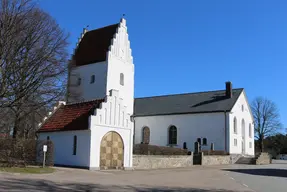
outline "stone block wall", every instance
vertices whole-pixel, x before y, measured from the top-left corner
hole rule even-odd
[[[185,167],[189,167],[193,166],[193,155],[175,156],[171,156],[153,155],[134,155],[133,158],[133,168],[136,169],[151,169],[168,168]]]
[[[214,155],[204,156],[203,154],[202,161],[201,165],[215,165],[230,164],[232,163],[231,158],[231,156],[229,155]]]

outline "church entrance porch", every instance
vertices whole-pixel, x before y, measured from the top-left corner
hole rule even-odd
[[[100,150],[100,169],[121,169],[123,168],[124,160],[124,148],[123,141],[121,137],[117,132],[113,131],[111,131],[104,135],[101,141]]]

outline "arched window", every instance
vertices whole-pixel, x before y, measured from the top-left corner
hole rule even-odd
[[[120,85],[124,86],[124,74],[122,73],[120,73]]]
[[[197,138],[197,142],[198,142],[200,146],[201,144],[201,138]]]
[[[78,78],[77,83],[79,87],[81,84],[81,78]]]
[[[233,124],[234,135],[235,134],[237,134],[237,121],[236,117],[234,117]]]
[[[75,134],[73,142],[73,155],[76,155],[77,151],[77,137]]]
[[[95,81],[95,75],[92,75],[91,78],[90,82],[92,85]]]
[[[207,138],[203,138],[203,145],[207,145]]]
[[[47,136],[47,140],[50,140],[50,138],[51,137]]]
[[[242,119],[241,126],[242,137],[245,137],[245,121],[246,120]]]
[[[183,144],[183,149],[187,149],[187,145],[185,141]]]
[[[142,131],[143,132],[142,135],[142,140],[143,144],[149,144],[150,140],[150,131],[149,127],[144,127]]]
[[[249,136],[251,139],[252,135],[252,127],[250,122],[249,124]]]
[[[170,126],[169,129],[169,144],[173,145],[177,144],[177,128],[174,126]]]

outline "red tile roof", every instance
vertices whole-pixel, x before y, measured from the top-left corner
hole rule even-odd
[[[86,32],[85,34],[80,42],[78,47],[73,58],[76,66],[80,66],[98,62],[104,61],[106,60],[106,56],[112,41],[112,39],[117,30],[119,24],[116,24],[108,26],[102,28]]]
[[[101,103],[105,100],[103,99],[98,99],[100,100],[96,100],[85,102],[72,104],[64,105],[60,106],[52,115],[52,116],[47,119],[41,127],[38,132],[46,132],[61,131],[80,130],[84,130],[88,129],[89,123],[89,116],[92,115],[94,110],[99,107],[100,103]]]

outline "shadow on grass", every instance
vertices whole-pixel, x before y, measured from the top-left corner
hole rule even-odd
[[[287,177],[287,170],[285,169],[264,169],[260,168],[262,169],[224,169],[224,171],[236,172],[246,174],[262,176],[280,177]]]
[[[120,192],[118,191],[125,192],[131,191],[136,192],[174,192],[178,191],[187,192],[234,192],[232,191],[217,189],[210,189],[188,188],[177,188],[155,187],[157,188],[145,187],[126,186],[106,185],[91,184],[79,183],[67,183],[63,184],[47,181],[42,180],[24,179],[7,179],[9,180],[1,181],[0,187],[0,191],[24,191],[43,192],[50,192],[54,191],[59,192],[69,192],[73,191],[80,192],[99,192],[97,191],[104,192],[111,191]]]

